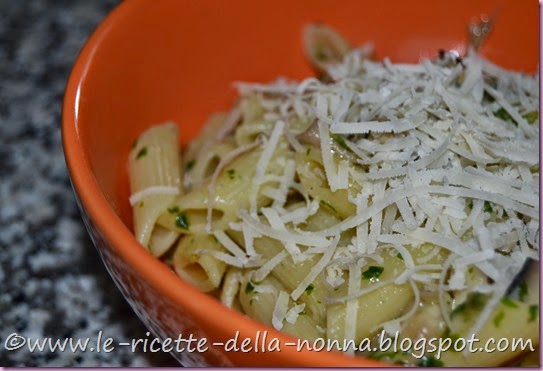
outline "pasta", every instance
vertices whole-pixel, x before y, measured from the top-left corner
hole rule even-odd
[[[282,80],[269,84],[237,83],[240,97],[231,112],[213,116],[200,135],[185,149],[179,147],[177,127],[171,123],[155,126],[143,133],[130,153],[129,167],[136,238],[156,256],[162,256],[181,277],[203,291],[217,296],[224,304],[278,329],[303,339],[371,340],[373,344],[396,333],[409,339],[461,337],[530,339],[536,348],[539,343],[539,267],[539,226],[538,77],[505,70],[471,51],[462,60],[444,51],[435,61],[426,60],[418,64],[396,64],[371,60],[369,47],[353,48],[329,27],[312,25],[305,31],[307,54],[314,67],[324,76],[295,83]],[[365,356],[407,365],[487,366],[514,365],[522,351],[509,350],[499,353],[472,353],[447,351],[437,359],[430,353],[421,359],[408,352],[361,352]]]

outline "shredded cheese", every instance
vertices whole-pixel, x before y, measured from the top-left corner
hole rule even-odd
[[[153,186],[144,189],[138,192],[134,193],[129,197],[129,201],[131,206],[135,206],[147,196],[156,195],[178,195],[180,192],[178,187],[172,186]]]
[[[217,134],[216,140],[227,138],[238,127],[253,125],[250,132],[258,136],[254,142],[242,146],[223,157],[211,177],[208,188],[207,232],[212,233],[225,250],[208,252],[230,266],[252,270],[249,277],[257,283],[274,274],[286,260],[302,265],[314,261],[295,282],[289,282],[290,289],[275,290],[262,286],[257,289],[278,292],[272,316],[272,326],[281,330],[285,322],[294,324],[306,307],[304,296],[318,279],[328,291],[323,296],[326,304],[345,303],[345,339],[356,340],[359,303],[356,299],[389,285],[410,284],[415,302],[399,316],[376,325],[389,332],[398,329],[416,313],[429,292],[439,298],[439,308],[444,322],[452,329],[451,311],[469,292],[487,293],[491,296],[469,330],[480,331],[526,259],[539,257],[539,132],[538,91],[537,78],[507,71],[476,55],[468,55],[461,64],[451,60],[423,61],[419,64],[396,64],[387,59],[378,63],[367,58],[369,49],[356,49],[326,72],[330,81],[324,82],[311,77],[296,84],[282,79],[270,84],[236,83],[243,104],[231,112],[224,127]],[[254,178],[249,180],[249,209],[239,210],[239,219],[230,224],[230,229],[244,236],[239,245],[224,231],[213,230],[211,218],[216,180],[227,164],[235,158],[258,147],[260,151]],[[386,255],[398,257],[401,268],[392,276],[361,287],[362,268],[369,260],[383,265]],[[152,187],[130,197],[132,205],[148,194],[178,194],[172,187]],[[257,254],[262,239],[274,239],[281,250],[272,254]],[[310,167],[300,159],[315,147],[319,146],[318,166]],[[304,188],[303,176],[309,174],[323,180],[322,185]],[[475,284],[470,281],[470,269],[475,269],[489,282]],[[270,164],[282,167],[282,172],[269,174]],[[355,205],[353,215],[344,215],[344,209]],[[333,293],[341,287],[341,297]],[[258,108],[250,106],[256,99]]]

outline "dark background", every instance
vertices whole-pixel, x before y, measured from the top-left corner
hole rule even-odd
[[[61,108],[65,86],[72,66],[85,41],[100,22],[120,1],[114,0],[0,0],[0,366],[176,366],[176,362],[167,354],[132,353],[127,347],[118,347],[110,353],[76,352],[29,352],[26,347],[13,351],[6,351],[5,342],[8,335],[16,332],[33,340],[46,337],[96,340],[99,331],[118,342],[127,342],[134,338],[145,338],[146,330],[129,307],[108,275],[81,221],[65,165],[61,140]]]

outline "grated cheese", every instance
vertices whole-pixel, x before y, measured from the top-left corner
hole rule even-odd
[[[294,325],[305,307],[303,293],[319,278],[329,292],[324,297],[325,303],[345,303],[345,339],[357,340],[358,298],[387,285],[411,284],[415,298],[412,306],[396,318],[383,322],[373,329],[398,330],[415,314],[429,293],[438,296],[442,319],[452,330],[451,305],[471,292],[489,293],[491,297],[469,331],[480,331],[526,259],[539,257],[539,126],[529,122],[527,114],[539,108],[538,78],[507,71],[477,55],[468,55],[461,64],[424,60],[418,64],[400,64],[389,61],[377,62],[367,59],[369,48],[352,50],[341,63],[329,67],[326,83],[310,77],[296,84],[282,79],[270,84],[235,83],[242,100],[258,99],[259,114],[243,108],[232,111],[225,127],[216,134],[221,138],[227,137],[239,125],[255,125],[253,133],[261,133],[255,142],[237,149],[223,158],[213,174],[209,187],[207,230],[211,230],[214,185],[218,175],[233,158],[258,147],[262,151],[256,165],[256,176],[250,181],[249,210],[240,210],[239,219],[229,227],[243,234],[243,244],[234,242],[225,231],[212,231],[227,252],[214,251],[209,253],[231,266],[252,269],[250,277],[258,282],[276,273],[277,267],[287,259],[302,265],[312,258],[317,262],[287,290],[279,291],[272,315],[272,326],[282,330],[285,321]],[[361,288],[362,267],[370,260],[383,265],[385,253],[401,259],[401,268],[391,277]],[[309,148],[303,135],[309,129],[312,145],[319,145],[321,165],[310,169],[300,158]],[[261,238],[272,238],[282,249],[265,259],[256,252]],[[333,211],[339,205],[357,206],[353,215],[324,215],[319,203],[327,203]],[[305,189],[300,179],[308,171],[323,180],[324,194],[318,187]],[[468,278],[471,267],[486,276],[488,283],[472,284]],[[268,174],[271,162],[283,168],[280,174]],[[259,196],[270,200],[266,205],[257,206]],[[339,287],[344,296],[332,296]]]
[[[287,292],[281,290],[278,295],[277,299],[272,315],[272,324],[276,330],[281,330],[284,324],[283,320],[284,321],[286,317],[288,309],[289,296]]]
[[[129,201],[131,206],[135,206],[147,196],[156,195],[178,195],[180,192],[178,187],[172,186],[152,186],[144,189],[138,192],[134,193],[129,197]]]

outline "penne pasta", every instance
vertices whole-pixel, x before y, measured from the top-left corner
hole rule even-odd
[[[212,252],[223,252],[227,251],[211,236],[202,234],[196,234],[194,235],[187,235],[182,238],[175,250],[172,263],[175,270],[180,276],[204,292],[209,292],[219,287],[227,267],[226,263],[216,258]]]
[[[139,137],[132,150],[129,157],[129,165],[131,200],[133,208],[134,230],[136,237],[141,244],[149,248],[149,242],[159,215],[166,209],[181,192],[181,184],[180,153],[178,127],[173,123],[168,123],[153,127]],[[161,247],[157,251],[157,255],[161,254],[165,248]]]

